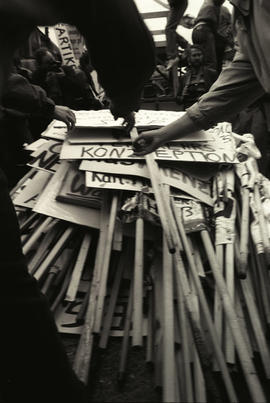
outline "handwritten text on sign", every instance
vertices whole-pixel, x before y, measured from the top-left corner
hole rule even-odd
[[[212,206],[213,204],[209,182],[202,181],[184,173],[181,170],[173,168],[161,168],[162,177],[162,181],[167,184],[187,193],[207,204]],[[148,178],[150,178],[149,172],[145,163],[132,161],[116,161],[112,162],[98,161],[91,161],[83,160],[79,168],[82,170],[107,173],[121,175],[133,175]]]
[[[61,56],[63,60],[63,64],[69,66],[76,67],[78,63],[74,55],[73,48],[69,35],[68,30],[68,28],[66,24],[57,24],[54,28],[58,45],[60,50]]]
[[[200,162],[215,163],[236,163],[238,162],[235,151],[230,145],[230,142],[227,148],[226,143],[220,142],[203,142],[199,144],[195,143],[189,144],[189,143],[174,145],[167,145],[159,148],[153,153],[155,160],[180,161]],[[66,142],[64,142],[60,155],[60,159],[111,159],[140,160],[145,158],[134,155],[132,147],[127,145],[94,145],[90,146],[78,145],[70,145]]]

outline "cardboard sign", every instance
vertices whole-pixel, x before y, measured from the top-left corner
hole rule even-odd
[[[73,47],[69,36],[68,28],[67,24],[60,23],[54,26],[54,28],[56,38],[61,55],[63,62],[63,64],[68,66],[77,67],[78,63],[77,59],[76,59],[73,51]]]
[[[161,168],[162,178],[164,183],[189,194],[201,201],[211,206],[213,205],[213,200],[211,194],[210,182],[202,181],[187,174],[178,169],[172,168]],[[133,175],[150,179],[149,172],[145,163],[130,161],[116,161],[113,163],[102,161],[89,161],[83,160],[80,166],[80,169],[88,171],[118,175]]]
[[[67,127],[64,123],[57,120],[53,120],[48,126],[45,131],[41,133],[41,137],[51,139],[63,141],[66,137],[67,133]]]
[[[56,202],[56,197],[58,194],[63,180],[66,174],[70,167],[70,163],[66,162],[62,162],[59,166],[56,172],[52,177],[48,183],[44,190],[40,196],[33,210],[38,213],[61,219],[66,221],[85,226],[93,228],[99,228],[100,222],[100,211],[96,209],[75,205],[73,205],[57,201]]]
[[[111,189],[115,189],[127,191],[136,191],[152,192],[152,189],[150,187],[150,182],[146,180],[140,179],[134,177],[130,178],[122,175],[121,176],[95,172],[86,171],[86,176],[85,174],[86,182],[86,186],[92,188]]]
[[[42,192],[51,177],[52,174],[44,171],[36,171],[34,176],[30,180],[30,178],[26,181],[24,183],[21,188],[19,193],[13,201],[14,205],[21,206],[33,209],[39,196]]]
[[[179,198],[174,198],[174,202],[175,204],[177,209],[179,209],[179,214],[181,214],[185,228],[187,232],[195,232],[205,228],[205,219],[203,209],[201,204],[196,201],[192,200],[186,200]]]
[[[156,160],[173,161],[208,162],[206,163],[224,163],[229,164],[238,162],[236,155],[235,148],[233,148],[231,142],[227,142],[222,138],[217,138],[217,141],[194,143],[181,143],[164,145],[156,150],[152,153]],[[98,160],[103,159],[140,160],[144,160],[144,157],[140,157],[134,154],[131,145],[114,145],[110,144],[82,145],[71,145],[65,140],[60,155],[60,159],[94,159]]]
[[[38,169],[42,169],[52,173],[56,172],[57,168],[59,164],[59,155],[61,148],[62,143],[52,140],[48,140],[46,141],[30,155],[34,158],[27,165]]]
[[[76,111],[76,127],[122,127],[123,119],[120,118],[115,121],[109,109],[102,109],[104,110],[93,111],[95,110],[87,111]],[[185,112],[165,111],[141,110],[137,112],[135,117],[136,121],[136,127],[141,127],[145,128],[149,127],[161,127],[166,125],[180,118]]]
[[[76,127],[67,134],[67,141],[71,144],[93,144],[100,143],[98,144],[107,143],[131,143],[131,138],[129,134],[124,128],[108,127]],[[214,137],[212,133],[205,131],[199,131],[183,138],[172,140],[172,143],[179,143],[190,141],[194,142],[203,141],[214,141]]]
[[[77,164],[70,164],[70,169],[67,171],[56,199],[58,201],[90,207],[99,209],[101,206],[102,197],[102,193],[100,190],[91,188],[85,186],[85,176],[83,172],[77,169]]]

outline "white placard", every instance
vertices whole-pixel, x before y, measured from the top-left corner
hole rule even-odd
[[[163,177],[162,179],[163,183],[167,184],[189,194],[203,202],[211,206],[213,205],[213,200],[211,196],[211,191],[210,182],[202,181],[187,174],[178,169],[172,168],[160,168]],[[103,173],[118,175],[132,175],[150,179],[149,172],[145,163],[144,162],[124,161],[116,161],[113,163],[102,161],[88,161],[84,160],[80,165],[81,170]]]
[[[175,161],[204,162],[209,163],[238,163],[235,150],[230,143],[227,143],[221,138],[214,142],[208,142],[175,144],[171,144],[165,145],[159,148],[152,153],[156,160]],[[103,159],[144,160],[144,157],[140,157],[134,154],[133,150],[131,145],[113,145],[109,144],[93,145],[71,145],[65,140],[60,155],[60,159],[94,159],[99,160]]]
[[[51,177],[52,174],[44,171],[37,171],[33,177],[28,179],[22,186],[18,195],[12,202],[17,206],[21,206],[29,208],[33,208],[39,196],[42,192]]]
[[[143,191],[152,193],[152,189],[149,186],[149,181],[145,181],[141,179],[135,177],[129,178],[124,176],[114,175],[103,173],[94,172],[86,171],[86,186],[92,188],[111,189],[115,189],[127,191],[140,191],[145,190]]]
[[[77,67],[78,63],[78,61],[75,57],[73,50],[73,48],[69,35],[68,28],[67,24],[60,23],[54,26],[54,28],[56,38],[61,55],[63,62],[63,64],[69,66],[73,67]]]
[[[54,173],[56,170],[59,163],[59,154],[61,149],[62,143],[58,141],[48,140],[44,143],[31,154],[32,159],[27,165],[35,168],[45,170]]]
[[[63,180],[69,167],[69,162],[62,162],[58,169],[49,182],[40,196],[33,210],[38,213],[46,215],[64,220],[77,224],[82,225],[93,228],[99,228],[100,222],[100,211],[95,209],[81,206],[73,205],[56,201],[55,199],[58,193]]]
[[[66,124],[62,122],[57,120],[53,120],[48,126],[45,131],[41,133],[41,137],[47,139],[45,138],[63,141],[66,137],[67,133],[67,128]]]

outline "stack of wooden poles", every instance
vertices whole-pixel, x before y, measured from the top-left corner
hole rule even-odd
[[[134,347],[146,347],[146,362],[153,365],[155,376],[155,386],[162,389],[163,402],[243,402],[243,391],[248,402],[264,402],[268,400],[267,384],[270,377],[270,359],[268,335],[270,320],[269,266],[270,260],[270,216],[268,208],[270,197],[270,183],[257,170],[255,160],[250,157],[247,161],[229,167],[219,172],[213,181],[214,209],[206,218],[204,206],[195,200],[189,210],[181,209],[170,192],[169,186],[162,183],[158,165],[151,155],[146,155],[146,162],[150,175],[161,226],[160,237],[154,236],[151,242],[145,239],[145,222],[142,214],[138,213],[132,236],[125,238],[119,228],[118,213],[123,203],[122,193],[115,191],[104,191],[101,210],[101,222],[99,230],[84,227],[29,211],[18,213],[24,252],[28,260],[29,271],[38,281],[43,292],[48,296],[53,313],[60,304],[74,303],[83,273],[89,278],[89,284],[76,319],[82,327],[74,362],[74,368],[80,379],[86,383],[88,378],[94,341],[98,340],[99,347],[107,348],[115,309],[124,283],[128,295],[123,332],[118,377],[119,382],[124,383],[129,348]],[[242,387],[234,381],[240,378]]]

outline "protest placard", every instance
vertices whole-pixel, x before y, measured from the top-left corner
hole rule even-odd
[[[131,143],[131,139],[129,134],[125,128],[109,127],[76,127],[70,131],[67,136],[67,141],[71,144],[89,144],[100,143],[98,144],[107,143]],[[190,141],[194,142],[205,141],[213,141],[214,137],[211,132],[203,131],[202,130],[193,133],[183,138],[172,140],[172,143],[179,143]]]
[[[47,127],[46,130],[41,133],[41,137],[47,139],[51,139],[63,141],[66,137],[67,133],[67,128],[66,124],[62,122],[57,120],[53,120]]]
[[[78,62],[78,61],[75,57],[72,44],[69,35],[68,28],[67,24],[61,23],[60,23],[54,26],[54,28],[56,38],[61,55],[63,62],[63,64],[69,66],[73,67],[77,67],[79,63]]]
[[[136,177],[129,177],[122,175],[114,175],[110,174],[86,171],[85,175],[86,181],[86,186],[92,188],[111,189],[115,189],[127,191],[140,191],[144,190],[146,192],[152,192],[149,180],[140,179]]]
[[[218,139],[213,142],[187,143],[181,143],[164,145],[153,152],[153,155],[156,160],[173,161],[188,161],[195,162],[218,163],[224,163],[229,164],[238,162],[235,150],[228,141],[228,144],[222,139]],[[145,157],[140,157],[134,154],[133,150],[131,145],[113,144],[77,145],[71,145],[65,140],[60,155],[60,159],[112,159],[135,160],[143,160]]]
[[[44,171],[36,171],[32,178],[27,179],[22,186],[18,195],[14,198],[13,202],[16,206],[20,206],[29,208],[33,209],[39,196],[42,192],[51,177],[51,173]]]
[[[175,168],[161,168],[160,170],[163,182],[173,187],[189,194],[203,202],[211,206],[213,205],[213,200],[211,194],[210,182],[206,181],[202,181]],[[112,162],[100,161],[88,161],[84,160],[80,165],[80,169],[82,170],[108,174],[113,175],[132,175],[151,179],[146,165],[144,162],[126,161],[116,161]],[[110,181],[113,185],[113,176]],[[91,183],[92,182],[88,181],[87,186]],[[100,173],[97,179],[101,178]],[[85,177],[89,179],[90,175]],[[107,181],[109,181],[108,176]]]
[[[100,211],[92,208],[81,206],[60,202],[56,200],[56,196],[57,196],[63,180],[70,166],[70,162],[62,162],[59,166],[56,172],[50,180],[42,193],[33,209],[35,212],[64,220],[77,224],[93,228],[99,228],[100,220]]]
[[[76,127],[122,127],[123,119],[120,118],[115,121],[109,109],[102,109],[104,110],[93,111],[95,110],[87,111],[83,110],[75,112],[76,118]],[[142,109],[137,112],[135,116],[136,122],[135,124],[137,128],[157,127],[161,127],[166,125],[174,121],[182,116],[184,112],[167,111],[163,111],[145,110]]]
[[[70,169],[67,171],[58,194],[56,197],[56,200],[68,203],[81,205],[86,207],[99,208],[101,207],[102,196],[102,192],[95,188],[85,187],[85,174],[81,171],[78,170],[77,164],[70,164]]]
[[[51,140],[47,140],[31,154],[32,159],[27,165],[35,168],[45,170],[54,173],[56,170],[59,163],[59,155],[61,148],[62,143],[58,141]]]

